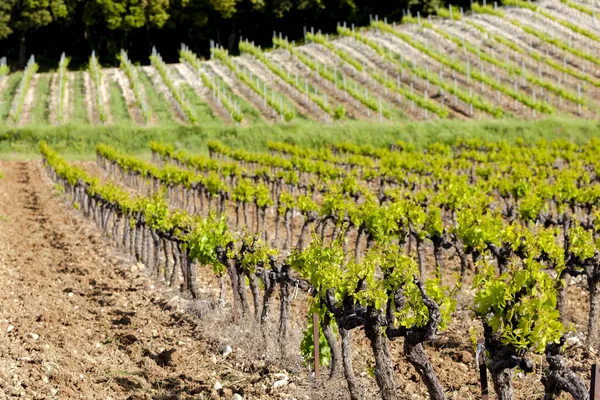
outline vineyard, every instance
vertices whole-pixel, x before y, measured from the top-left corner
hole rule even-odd
[[[41,72],[34,56],[16,73],[0,58],[0,328],[0,398],[207,399],[559,400],[600,400],[600,135],[597,120],[600,109],[600,5],[589,0],[503,1],[504,5],[473,3],[469,11],[450,6],[426,17],[406,11],[398,24],[372,16],[369,28],[339,23],[335,35],[306,28],[302,45],[273,32],[273,49],[264,50],[245,37],[238,43],[239,57],[211,43],[211,59],[203,60],[189,45],[181,44],[178,64],[169,64],[154,47],[145,66],[135,64],[124,49],[108,69],[93,51],[84,71],[69,70],[70,57],[63,53],[54,72]]]
[[[600,108],[599,36],[596,4],[583,1],[556,0],[533,3],[517,0],[510,0],[502,7],[474,3],[468,14],[459,8],[438,9],[436,17],[423,18],[406,12],[400,24],[373,19],[370,27],[360,28],[339,23],[336,35],[325,35],[306,28],[304,44],[296,46],[280,34],[273,37],[273,51],[265,51],[246,39],[239,43],[240,56],[231,57],[224,49],[213,46],[210,61],[202,61],[187,45],[181,44],[179,64],[165,64],[157,50],[153,49],[147,66],[136,66],[129,61],[125,51],[120,52],[119,68],[102,68],[93,53],[87,71],[68,71],[68,57],[62,57],[57,72],[37,73],[37,65],[32,57],[24,73],[10,73],[5,64],[0,64],[0,93],[4,106],[0,106],[0,119],[10,125],[87,123],[95,125],[127,123],[142,126],[162,123],[192,125],[211,122],[241,125],[305,120],[329,123],[345,119],[380,121],[507,118],[537,119],[552,115],[595,118]],[[47,110],[38,117],[33,115],[38,109]],[[79,113],[80,104],[84,104],[85,113]]]
[[[475,358],[486,362],[497,399],[557,397],[564,391],[577,399],[587,399],[590,366],[597,358],[600,316],[599,230],[597,140],[580,147],[564,141],[507,144],[470,141],[457,142],[453,147],[434,143],[422,152],[401,141],[387,149],[338,143],[318,151],[279,142],[268,143],[268,152],[256,153],[232,149],[219,142],[208,143],[209,156],[192,155],[163,143],[151,142],[152,160],[148,162],[102,144],[97,147],[96,164],[83,168],[67,161],[46,143],[40,145],[45,174],[73,211],[92,221],[110,246],[140,261],[159,284],[176,289],[193,304],[210,302],[234,326],[245,327],[267,341],[275,359],[301,353],[303,361],[298,377],[317,367],[321,369],[320,383],[328,379],[354,398],[402,399],[410,389],[419,398],[445,399],[479,395]],[[299,385],[310,385],[311,377],[296,378]]]

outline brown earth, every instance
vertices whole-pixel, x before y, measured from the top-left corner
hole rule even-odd
[[[258,383],[272,378],[267,366],[255,364],[240,369],[232,356],[223,361],[218,346],[203,338],[196,319],[182,310],[185,302],[152,282],[127,258],[112,251],[94,229],[74,211],[66,208],[58,191],[50,187],[37,162],[0,162],[5,177],[0,180],[0,281],[4,284],[0,294],[0,399],[12,398],[41,399],[53,398],[118,399],[189,399],[208,398],[216,381],[222,382],[227,399],[236,391],[248,398],[256,398],[261,387]]]
[[[219,281],[209,268],[199,268],[200,301],[182,299],[177,291],[149,278],[142,265],[115,251],[95,227],[70,206],[46,178],[38,162],[0,162],[5,177],[0,180],[0,281],[3,285],[0,295],[0,398],[171,399],[220,398],[213,388],[217,381],[223,385],[222,398],[230,399],[235,392],[247,399],[297,398],[302,399],[346,399],[348,395],[342,377],[314,386],[297,352],[309,300],[303,292],[293,301],[291,334],[282,357],[274,337],[278,308],[275,300],[269,327],[262,333],[251,320],[234,327],[231,323],[230,299],[224,307],[215,306],[219,291]],[[447,330],[440,333],[440,340],[427,345],[427,351],[449,399],[480,399],[477,372],[468,333],[473,328],[480,334],[480,324],[472,318],[470,288],[466,286],[458,297],[458,308]],[[577,282],[569,286],[568,316],[577,339],[570,341],[566,356],[574,370],[588,381],[590,364],[598,361],[597,352],[584,344],[588,307],[587,295]],[[402,357],[402,339],[390,344],[401,399],[427,399],[427,392],[417,373]],[[360,382],[366,390],[365,399],[378,398],[375,382],[367,371],[373,367],[373,356],[363,332],[356,330],[353,334],[354,366]],[[535,373],[526,375],[515,373],[515,399],[542,399],[543,389],[540,380],[544,363],[541,356],[533,356],[536,366]],[[445,281],[457,270],[456,260],[448,260]],[[273,383],[288,375],[289,383],[276,389]],[[224,345],[231,345],[233,352],[225,359],[221,356]],[[85,169],[100,174],[92,163]],[[428,253],[426,263],[432,262]]]

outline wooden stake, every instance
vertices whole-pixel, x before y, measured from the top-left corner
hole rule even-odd
[[[598,370],[598,365],[593,363],[591,371],[591,379],[590,392],[589,396],[590,400],[600,400],[600,374]]]
[[[320,372],[320,367],[319,363],[320,359],[319,350],[319,319],[317,313],[313,313],[312,318],[313,316],[313,322],[314,356],[314,363],[315,379],[315,383],[318,383]]]
[[[232,268],[232,274],[233,292],[234,290],[233,297],[233,304],[234,322],[237,326],[239,320],[238,313],[238,280],[237,282],[238,277],[235,268]]]
[[[488,400],[489,398],[488,390],[487,367],[485,361],[485,347],[483,339],[479,339],[477,347],[477,353],[476,357],[478,361],[480,376],[481,388],[482,400]]]

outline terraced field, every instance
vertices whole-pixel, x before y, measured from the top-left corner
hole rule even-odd
[[[264,51],[246,40],[240,43],[241,56],[230,57],[224,49],[212,48],[212,60],[204,61],[182,44],[180,64],[166,65],[155,49],[147,66],[133,66],[123,51],[119,68],[101,68],[93,54],[87,72],[70,72],[63,61],[53,73],[38,73],[33,57],[26,72],[9,73],[7,66],[0,66],[0,118],[11,127],[32,124],[64,124],[75,121],[97,125],[129,123],[142,126],[160,123],[199,124],[214,121],[227,124],[284,123],[301,119],[327,123],[344,119],[384,121],[414,120],[507,118],[538,119],[551,114],[595,118],[600,108],[600,22],[596,14],[600,5],[588,1],[554,0],[533,3],[509,0],[506,7],[473,4],[472,10],[466,13],[456,8],[438,10],[438,16],[425,18],[407,14],[399,25],[374,18],[369,28],[359,28],[340,23],[336,35],[323,35],[308,28],[304,45],[295,46],[280,35],[273,38],[273,51]],[[86,110],[85,116],[77,112],[83,103]]]

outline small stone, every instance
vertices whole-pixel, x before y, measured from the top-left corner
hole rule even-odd
[[[465,351],[463,350],[458,353],[458,361],[459,361],[466,364],[472,363],[474,360],[473,354],[471,352]]]
[[[232,354],[232,350],[231,346],[227,345],[223,350],[221,354],[223,358],[226,358],[231,352]]]
[[[132,273],[136,273],[138,270],[138,266],[136,265],[132,265],[130,269],[130,270]]]
[[[237,393],[235,393],[231,398],[231,400],[243,400],[243,397]]]
[[[222,391],[222,396],[226,398],[230,398],[233,394],[233,391],[229,388],[224,388]]]
[[[218,391],[222,389],[223,388],[220,382],[218,381],[216,381],[213,387],[213,389]]]
[[[217,359],[215,355],[214,356],[213,354],[211,359],[214,364],[218,363],[217,362]]]
[[[15,327],[11,325],[9,325],[7,329],[7,333],[9,333],[15,329]]]
[[[289,381],[286,379],[282,379],[277,381],[276,380],[273,384],[273,387],[276,388],[282,387],[288,384]]]
[[[68,295],[68,297],[72,297],[73,296],[73,292],[69,292]]]
[[[210,396],[211,400],[219,400],[220,398],[220,396],[217,391],[213,390],[212,389]]]
[[[407,382],[404,389],[404,392],[409,393],[413,393],[417,391],[417,387],[414,383],[410,382]]]
[[[566,341],[568,345],[568,346],[575,347],[580,347],[582,344],[581,340],[576,336],[571,336],[573,337],[569,337]]]
[[[134,265],[138,268],[137,269],[141,271],[145,269],[145,265],[142,263],[138,263]]]
[[[37,341],[39,339],[39,335],[34,333],[29,333],[28,332],[27,337],[35,341]]]
[[[455,364],[457,368],[463,372],[467,372],[469,371],[469,367],[466,364],[462,363],[458,363],[456,364]]]
[[[53,396],[56,396],[58,393],[59,392],[58,389],[52,387],[50,390],[50,394]]]

